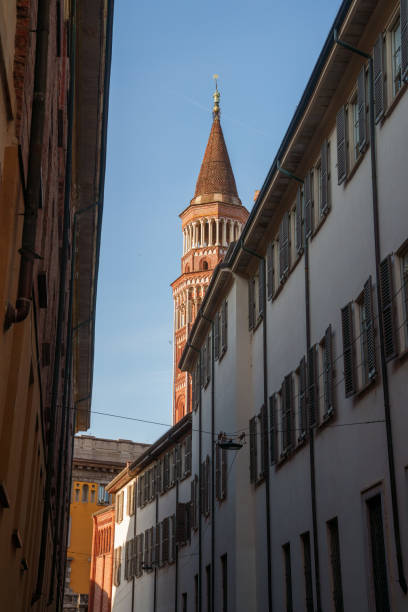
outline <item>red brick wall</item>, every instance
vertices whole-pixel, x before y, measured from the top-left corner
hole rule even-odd
[[[112,505],[110,507],[93,516],[93,531],[91,565],[89,602],[88,603],[88,612],[110,612],[111,608],[112,583],[113,561],[114,533],[114,509]]]

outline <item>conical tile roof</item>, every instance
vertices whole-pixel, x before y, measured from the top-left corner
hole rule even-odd
[[[221,194],[238,198],[237,190],[235,180],[233,173],[218,114],[216,114],[214,118],[209,138],[197,182],[194,198],[211,194]]]

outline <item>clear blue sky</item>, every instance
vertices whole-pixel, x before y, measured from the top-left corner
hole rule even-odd
[[[192,198],[212,120],[211,109],[214,86],[212,75],[218,72],[221,95],[221,121],[240,197],[249,210],[252,206],[254,191],[261,186],[301,96],[340,5],[340,0],[246,0],[207,0],[203,3],[192,0],[115,0],[105,197],[98,292],[94,381],[92,411],[118,414],[171,424],[173,307],[170,284],[179,274],[182,243],[181,223],[178,216]],[[92,414],[89,435],[152,442],[165,431],[165,427]]]

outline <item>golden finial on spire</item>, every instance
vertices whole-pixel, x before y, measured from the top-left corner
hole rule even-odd
[[[218,74],[214,74],[213,77],[215,81],[216,89],[213,95],[214,102],[213,111],[213,118],[214,118],[220,114],[220,108],[219,104],[220,98],[220,94],[218,90],[218,84],[217,82],[219,77]]]

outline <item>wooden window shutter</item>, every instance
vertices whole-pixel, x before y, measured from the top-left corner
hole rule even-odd
[[[155,530],[155,546],[154,559],[157,565],[161,565],[161,524],[157,522]]]
[[[280,263],[280,280],[285,279],[288,273],[290,264],[289,259],[289,214],[287,211],[283,216],[280,227],[279,232]]]
[[[281,396],[281,451],[283,455],[286,451],[288,446],[288,428],[287,415],[286,402],[287,398],[286,389],[286,377],[282,383],[280,394]]]
[[[330,324],[325,333],[324,350],[324,395],[325,413],[328,413],[333,407],[333,372],[332,349],[332,329]]]
[[[146,529],[148,530],[145,530],[144,545],[144,563],[149,566],[151,565],[150,546],[149,547],[150,539],[150,529]]]
[[[193,479],[190,484],[191,494],[192,515],[192,525],[195,530],[196,527],[195,519],[196,517],[196,503],[197,505],[196,495],[195,480]]]
[[[257,436],[256,417],[252,417],[249,422],[250,446],[250,482],[255,483],[257,479]]]
[[[265,260],[263,259],[259,261],[258,270],[258,311],[260,316],[263,316],[264,311],[265,297]]]
[[[228,475],[227,470],[228,465],[227,456],[227,450],[222,448],[221,453],[221,482],[220,499],[223,500],[226,498],[227,492],[227,479]]]
[[[190,434],[185,440],[185,464],[184,475],[188,475],[191,473],[192,459],[192,437]]]
[[[169,519],[167,516],[162,522],[162,563],[164,564],[168,562],[169,560]]]
[[[127,489],[127,505],[126,503],[127,511],[127,515],[130,516],[131,512],[130,504],[131,496],[130,494],[131,486],[128,486]]]
[[[207,456],[205,462],[205,511],[206,515],[208,515],[210,511],[210,488],[211,482],[210,465],[210,461],[209,456]]]
[[[141,477],[142,479],[141,475],[138,479],[138,507],[141,507],[142,505],[142,488]]]
[[[276,396],[274,395],[269,398],[269,425],[270,429],[269,432],[269,436],[270,456],[271,464],[275,463],[277,459],[277,443],[276,420]]]
[[[221,499],[221,450],[218,444],[216,444],[215,451],[215,483],[216,495],[216,499],[219,500]]]
[[[273,296],[274,288],[274,242],[269,242],[267,249],[267,295],[269,300]]]
[[[252,330],[254,327],[254,322],[255,324],[254,317],[254,280],[255,279],[251,278],[248,281],[248,320],[249,330]]]
[[[305,221],[305,239],[309,238],[313,231],[313,218],[312,195],[312,191],[311,187],[312,179],[312,175],[309,171],[305,177],[304,188],[305,212],[304,211]]]
[[[176,508],[176,543],[180,545],[184,544],[187,540],[186,535],[186,504],[184,503],[178,502]]]
[[[323,143],[321,150],[320,173],[320,189],[321,193],[320,206],[320,210],[321,214],[326,214],[329,209],[329,190],[328,186],[329,182],[329,168],[328,143],[326,139]]]
[[[352,303],[350,302],[341,310],[342,324],[343,348],[344,375],[345,389],[345,396],[348,397],[354,394],[356,390],[355,373],[355,363],[354,340],[353,315]]]
[[[149,488],[150,472],[148,471],[146,471],[144,475],[144,489],[145,487],[144,494],[144,500],[146,504],[149,500],[149,492],[150,494]]]
[[[306,433],[308,427],[307,424],[307,413],[306,390],[306,360],[304,356],[300,361],[299,370],[299,407],[300,429],[300,434],[303,435]]]
[[[307,367],[308,375],[308,407],[309,421],[308,426],[311,427],[315,425],[317,416],[316,414],[317,410],[319,395],[319,391],[317,383],[318,376],[316,358],[316,346],[311,346],[308,352],[308,369]]]
[[[227,350],[228,338],[228,305],[227,301],[224,301],[222,307],[222,315],[221,322],[222,320],[221,331],[221,347],[223,354]]]
[[[219,352],[220,322],[220,316],[219,312],[217,312],[214,319],[214,360],[218,360],[219,356]]]
[[[366,128],[366,77],[365,64],[360,71],[357,82],[357,94],[358,116],[358,146],[360,153],[364,150],[366,143],[367,139]]]
[[[337,158],[338,180],[339,185],[343,183],[347,175],[347,158],[346,125],[346,111],[343,105],[339,110],[337,114],[336,120],[337,136]]]
[[[395,327],[394,308],[393,273],[392,272],[392,256],[388,255],[380,264],[381,294],[382,316],[382,320],[384,339],[385,358],[389,360],[395,357],[397,353],[397,344]]]
[[[400,0],[400,15],[401,37],[401,73],[403,81],[407,81],[408,75],[408,0]]]
[[[171,542],[170,547],[171,557],[172,561],[175,561],[176,555],[176,515],[174,514],[170,517],[171,529]]]
[[[201,349],[201,385],[205,387],[207,380],[207,346],[205,341]]]
[[[374,46],[373,55],[374,91],[374,109],[375,121],[378,122],[384,114],[384,85],[383,62],[383,37],[381,33]]]
[[[261,474],[264,479],[267,475],[268,465],[268,419],[266,406],[262,405],[260,413],[261,437]]]
[[[210,333],[207,337],[207,363],[206,368],[207,382],[212,379],[211,378],[211,355],[212,351],[211,342],[211,337]]]
[[[300,186],[297,191],[296,202],[296,211],[295,216],[296,218],[295,243],[297,255],[301,253],[303,249],[303,239],[302,216],[302,192]]]
[[[365,284],[363,292],[364,298],[364,308],[366,325],[367,339],[367,355],[368,375],[369,379],[375,378],[376,372],[376,367],[375,334],[373,316],[372,291],[372,287],[371,276]]]

